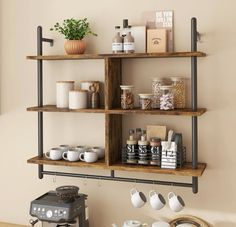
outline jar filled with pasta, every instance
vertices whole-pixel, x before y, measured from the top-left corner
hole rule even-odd
[[[186,94],[185,83],[185,79],[180,77],[171,77],[172,84],[174,93],[174,102],[175,108],[185,108],[186,106]]]

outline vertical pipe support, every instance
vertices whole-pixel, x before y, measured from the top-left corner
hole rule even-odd
[[[193,111],[197,111],[197,57],[191,57],[191,106]],[[198,120],[196,116],[193,116],[192,119],[192,168],[195,169],[198,167]],[[191,21],[191,51],[197,51],[197,22],[196,18],[192,18]],[[197,193],[198,191],[198,177],[192,177],[192,189],[193,193]]]
[[[43,106],[43,64],[42,59],[38,59],[37,62],[37,92],[38,102],[38,106],[41,107]],[[38,157],[42,158],[43,156],[43,112],[38,112]],[[42,44],[43,40],[42,33],[42,28],[43,27],[39,26],[37,28],[37,55],[42,55]],[[38,175],[39,179],[42,179],[43,177],[43,165],[38,165]]]

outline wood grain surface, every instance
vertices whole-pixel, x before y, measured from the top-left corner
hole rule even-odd
[[[143,110],[139,108],[137,108],[130,110],[124,110],[119,108],[113,109],[79,109],[73,110],[66,108],[58,108],[54,105],[45,105],[41,107],[36,106],[27,108],[27,111],[46,112],[67,112],[88,113],[96,113],[117,114],[136,114],[157,115],[166,115],[195,116],[200,116],[206,112],[206,108],[199,108],[195,111],[193,111],[189,108],[187,109],[182,109],[168,110],[168,111],[156,109],[150,110]],[[115,99],[117,100],[107,99],[107,106],[111,105],[115,105],[120,102],[120,98]],[[114,103],[116,104],[111,104]]]
[[[71,55],[46,55],[40,56],[42,55],[36,56],[27,56],[27,59],[34,60],[70,60],[89,59],[96,59],[115,58],[163,58],[182,57],[205,57],[206,55],[205,53],[197,51],[198,52],[191,52],[187,51],[187,52],[182,51],[180,52],[175,52],[155,53],[144,53],[120,54],[91,54]]]

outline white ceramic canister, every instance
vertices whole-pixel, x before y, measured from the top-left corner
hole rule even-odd
[[[68,108],[69,106],[69,92],[70,90],[74,90],[74,81],[57,81],[56,84],[56,98],[57,108]]]
[[[89,93],[85,90],[73,90],[69,92],[69,109],[84,109],[88,107],[87,104],[87,95],[88,97],[87,93]]]

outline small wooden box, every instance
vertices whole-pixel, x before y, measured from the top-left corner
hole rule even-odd
[[[148,29],[147,32],[147,53],[154,53],[163,52],[167,52],[167,34],[166,29]]]

